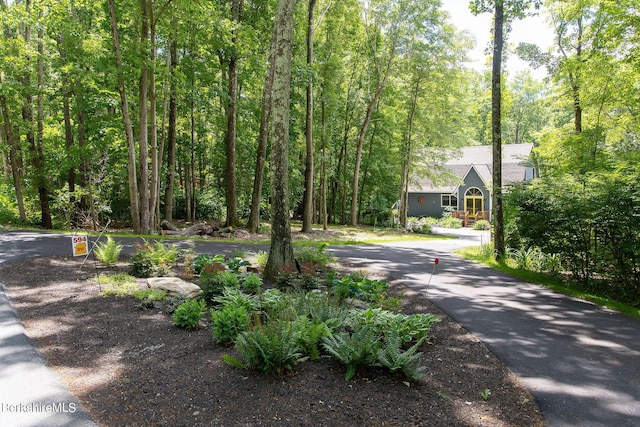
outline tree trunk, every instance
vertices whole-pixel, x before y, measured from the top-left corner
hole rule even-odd
[[[249,220],[247,226],[248,230],[252,233],[257,233],[259,228],[260,218],[261,197],[264,174],[269,133],[269,126],[271,115],[273,90],[274,76],[274,50],[276,34],[274,30],[272,37],[272,46],[269,57],[269,65],[263,89],[260,128],[258,138],[258,143],[256,157],[256,163],[250,213]]]
[[[141,61],[141,73],[139,83],[138,105],[139,109],[139,130],[138,134],[139,142],[139,183],[138,181],[139,200],[140,225],[142,233],[148,233],[150,229],[149,206],[149,149],[148,144],[149,140],[148,125],[148,101],[149,79],[148,56],[149,28],[149,19],[147,7],[147,0],[140,0],[141,24],[140,40],[143,57]]]
[[[504,230],[504,221],[502,187],[502,149],[501,126],[501,69],[503,46],[503,37],[504,9],[502,1],[495,1],[494,34],[492,68],[492,134],[493,156],[493,186],[492,190],[493,196],[493,228],[494,232],[493,237],[495,259],[501,261],[505,255]]]
[[[358,139],[354,168],[354,173],[352,185],[352,194],[350,214],[350,225],[356,226],[358,222],[358,199],[359,177],[365,138],[368,127],[371,121],[372,114],[378,103],[383,90],[395,56],[395,49],[390,54],[383,73],[378,73],[378,83],[373,97],[368,106],[363,123],[361,127]]]
[[[414,119],[417,106],[417,100],[420,93],[421,78],[417,78],[412,92],[407,119],[407,132],[404,145],[402,148],[402,158],[401,185],[399,215],[400,227],[407,228],[408,212],[408,192],[411,163],[412,148],[413,126]]]
[[[136,161],[135,144],[132,126],[129,114],[127,95],[124,80],[120,72],[122,65],[122,56],[120,48],[115,7],[115,0],[108,0],[108,5],[109,9],[115,59],[118,72],[118,89],[120,97],[124,128],[128,147],[128,178],[131,216],[134,233],[141,233],[140,212],[138,201],[138,191],[136,171]]]
[[[236,142],[237,120],[238,75],[238,61],[237,36],[234,31],[232,41],[233,45],[231,54],[228,65],[228,102],[226,107],[227,123],[227,130],[225,138],[226,157],[225,178],[226,222],[226,226],[236,226],[240,223],[237,214],[236,168]],[[238,24],[241,19],[242,0],[232,0],[232,19]]]
[[[321,106],[321,161],[320,184],[320,204],[319,208],[320,216],[320,221],[322,224],[324,230],[328,230],[327,200],[326,163],[326,111],[324,97],[322,97]]]
[[[153,9],[152,0],[148,0],[148,5],[150,28],[150,58],[151,68],[149,74],[149,104],[150,118],[149,116],[150,128],[151,164],[151,174],[149,200],[149,225],[151,229],[157,229],[160,221],[156,221],[155,215],[159,191],[159,166],[157,136],[157,113],[156,109],[157,105],[155,69],[156,61],[156,24]]]
[[[307,65],[309,69],[310,75],[306,90],[306,133],[305,137],[306,141],[305,178],[305,190],[303,198],[303,219],[302,232],[313,232],[312,228],[314,207],[314,198],[313,194],[314,186],[314,154],[313,131],[313,81],[312,72],[314,51],[313,50],[314,28],[314,11],[316,4],[316,0],[309,0],[308,7],[307,36]]]
[[[44,46],[43,42],[44,36],[44,28],[40,26],[38,30],[38,44],[37,77],[38,90],[37,101],[37,121],[36,156],[37,162],[34,158],[34,165],[39,166],[38,170],[39,182],[39,190],[41,210],[42,224],[45,229],[52,229],[53,227],[49,199],[49,192],[47,186],[47,179],[44,169],[45,158],[44,153],[44,101],[43,97],[44,75]]]
[[[170,222],[173,220],[173,213],[174,193],[176,166],[176,135],[177,113],[177,91],[175,77],[177,62],[177,38],[173,38],[170,43],[170,77],[171,84],[169,104],[168,138],[167,151],[167,179],[165,191],[165,219]]]
[[[26,222],[26,215],[22,192],[22,183],[20,163],[18,158],[19,154],[17,142],[10,118],[6,97],[2,94],[0,94],[0,106],[3,122],[2,130],[3,134],[3,138],[9,146],[9,159],[12,172],[13,181],[20,218],[24,222]],[[2,83],[1,74],[0,72],[0,83]]]
[[[272,146],[272,219],[271,242],[268,260],[264,272],[265,276],[271,278],[275,277],[282,267],[293,268],[294,264],[294,259],[289,216],[288,161],[290,98],[291,63],[293,35],[295,0],[279,0],[274,23],[274,30],[276,34],[274,38],[274,81],[271,136]]]

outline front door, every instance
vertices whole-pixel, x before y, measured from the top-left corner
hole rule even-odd
[[[469,214],[470,217],[474,217],[478,211],[483,211],[484,209],[483,202],[484,204],[484,198],[481,191],[477,188],[469,188],[465,194],[465,209]]]

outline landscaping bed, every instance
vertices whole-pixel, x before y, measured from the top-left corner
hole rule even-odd
[[[266,375],[233,367],[221,360],[222,355],[238,356],[234,348],[216,344],[206,314],[201,328],[191,331],[173,325],[168,302],[157,302],[152,308],[131,297],[104,297],[95,276],[129,271],[129,263],[108,268],[88,263],[81,269],[80,259],[42,258],[9,265],[0,269],[0,276],[31,337],[53,369],[99,425],[220,426],[296,425],[301,426],[428,426],[539,426],[544,424],[532,397],[517,380],[483,344],[441,312],[425,298],[404,288],[398,283],[390,283],[390,293],[405,293],[401,299],[403,313],[433,313],[442,319],[431,327],[429,343],[422,344],[421,365],[426,367],[426,375],[415,382],[398,373],[391,373],[381,368],[359,368],[351,380],[345,381],[346,367],[330,359],[303,362],[282,376]]]

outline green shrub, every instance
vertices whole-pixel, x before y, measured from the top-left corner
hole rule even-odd
[[[283,290],[308,290],[317,289],[320,283],[318,277],[312,274],[302,273],[295,271],[280,271],[275,277],[274,281],[277,288]]]
[[[235,342],[238,335],[247,330],[250,318],[250,313],[246,306],[242,305],[226,305],[218,310],[211,310],[211,324],[214,337],[217,342],[223,344],[231,344]]]
[[[97,259],[106,266],[110,266],[116,264],[118,260],[123,247],[122,245],[114,241],[111,236],[107,236],[106,242],[99,242],[94,249],[94,253]]]
[[[326,252],[327,244],[323,243],[317,246],[305,246],[296,248],[295,256],[301,265],[307,264],[317,266],[321,268],[327,267],[331,263],[335,261],[336,258]]]
[[[246,267],[246,266],[250,265],[250,263],[239,257],[234,257],[230,259],[225,263],[229,270],[233,272],[237,273],[241,272],[242,267]]]
[[[236,359],[227,355],[222,358],[227,362],[235,366],[270,374],[279,374],[292,369],[297,364],[307,359],[298,345],[298,331],[292,326],[291,322],[278,320],[274,321],[268,321],[264,324],[256,317],[247,331],[237,336],[235,347],[242,359]]]
[[[222,270],[227,269],[222,267],[224,264],[225,259],[224,255],[215,255],[215,256],[204,254],[200,254],[193,259],[193,267],[196,274],[201,274],[205,271],[205,267],[209,266],[209,270]]]
[[[449,215],[444,214],[446,215],[442,217],[439,222],[440,226],[446,228],[461,228],[463,223],[462,219],[452,217],[449,213]]]
[[[175,324],[180,327],[187,329],[194,329],[198,328],[206,307],[205,301],[198,299],[188,300],[178,306],[174,312],[172,317]]]
[[[215,297],[222,294],[225,288],[238,288],[240,283],[237,275],[230,271],[216,271],[212,273],[207,273],[206,270],[202,273],[198,283],[203,291],[203,297],[208,303],[212,303]]]
[[[419,234],[427,234],[431,233],[432,229],[431,221],[427,218],[423,218],[409,217],[407,220],[407,230],[414,233]]]
[[[473,229],[476,230],[490,230],[491,226],[488,220],[477,220],[473,225]]]
[[[150,244],[145,241],[143,245],[136,245],[136,252],[133,258],[133,262],[131,275],[142,278],[151,277],[159,277],[171,275],[171,266],[176,262],[179,253],[178,249],[174,246],[165,245],[159,241],[154,244]]]
[[[242,289],[248,292],[256,293],[260,291],[263,281],[259,275],[255,273],[247,273],[241,277],[241,285]]]
[[[331,284],[334,294],[341,298],[356,298],[364,301],[375,302],[385,298],[388,285],[385,281],[379,281],[370,279],[366,277],[361,273],[351,273],[339,279],[332,279]]]

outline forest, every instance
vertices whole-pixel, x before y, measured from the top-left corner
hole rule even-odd
[[[492,144],[492,69],[474,70],[465,64],[474,40],[456,27],[439,0],[316,0],[279,2],[274,0],[0,0],[0,142],[2,161],[0,188],[0,223],[13,226],[34,225],[45,228],[100,228],[111,219],[140,234],[155,231],[162,220],[215,221],[256,231],[271,218],[273,200],[281,200],[281,177],[274,180],[276,165],[286,168],[286,201],[292,216],[301,220],[304,231],[333,224],[393,225],[392,205],[405,197],[413,176],[437,176],[446,157],[460,146]],[[548,73],[544,81],[504,67],[499,72],[502,144],[533,142],[541,177],[532,183],[504,191],[505,240],[512,249],[537,248],[548,254],[560,254],[572,274],[589,285],[611,279],[617,294],[630,303],[640,304],[640,197],[638,192],[640,149],[640,14],[635,1],[559,0],[539,1],[505,0],[503,56],[516,55]],[[292,4],[292,54],[286,70],[290,75],[285,147],[273,140],[276,110],[274,79],[282,52],[273,47],[282,24],[275,19],[278,3]],[[555,47],[546,51],[533,44],[509,44],[509,32],[524,15],[536,13],[544,16],[555,35]],[[491,13],[494,1],[474,0],[469,5],[477,13]]]

